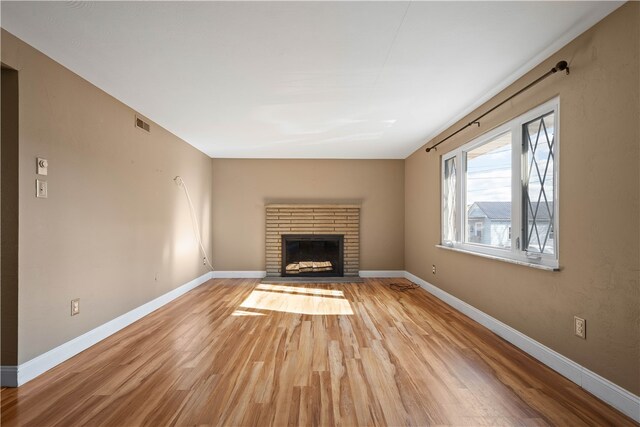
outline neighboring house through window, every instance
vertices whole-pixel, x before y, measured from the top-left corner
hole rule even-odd
[[[442,156],[442,244],[448,247],[553,268],[558,268],[558,244],[557,240],[558,210],[557,196],[558,174],[558,135],[559,99],[554,99]]]

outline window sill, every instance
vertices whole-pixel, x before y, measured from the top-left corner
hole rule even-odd
[[[458,248],[441,245],[437,244],[435,247],[448,250],[477,256],[490,259],[523,266],[539,269],[547,271],[560,271],[560,267],[556,267],[523,261],[492,255],[477,252]]]

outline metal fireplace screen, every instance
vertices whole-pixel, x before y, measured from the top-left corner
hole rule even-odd
[[[312,277],[316,276],[335,277],[343,277],[343,255],[344,235],[282,235],[282,267],[281,272],[282,276],[295,276]]]

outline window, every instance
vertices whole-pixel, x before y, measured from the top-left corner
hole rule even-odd
[[[455,241],[457,238],[457,229],[456,222],[457,212],[456,208],[457,204],[456,195],[456,179],[457,175],[456,166],[456,158],[452,157],[444,162],[444,180],[445,184],[443,190],[443,196],[445,200],[443,214],[443,222],[444,226],[443,233],[443,237],[445,241]]]
[[[558,133],[559,99],[554,99],[446,154],[442,158],[442,244],[447,247],[554,269],[558,267],[558,209],[557,196],[558,174]]]

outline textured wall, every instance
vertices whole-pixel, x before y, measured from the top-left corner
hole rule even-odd
[[[265,270],[265,204],[272,203],[349,203],[361,204],[360,233],[360,270],[391,270],[404,269],[404,160],[285,160],[213,159],[213,201],[214,267],[219,270]]]
[[[562,49],[506,90],[433,140],[437,141],[553,67],[561,59],[569,60],[571,67],[570,76],[554,75],[485,118],[480,129],[470,128],[428,154],[421,148],[405,161],[406,184],[405,261],[407,270],[474,306],[636,394],[640,393],[640,294],[639,290],[640,252],[640,178],[639,174],[640,136],[639,122],[640,108],[639,40],[640,4],[631,1]],[[440,155],[555,96],[560,96],[559,259],[562,272],[548,272],[435,248],[440,239]],[[573,336],[573,315],[587,319],[587,341]],[[437,264],[437,276],[431,273],[431,264]]]
[[[22,363],[159,296],[205,273],[184,195],[172,178],[180,174],[188,184],[199,217],[203,223],[204,243],[210,248],[211,159],[153,122],[150,135],[134,127],[134,111],[3,30],[2,35],[2,62],[18,70],[20,115],[19,128],[19,294],[18,357]],[[39,156],[49,159],[48,199],[35,199],[35,159]],[[81,311],[78,316],[70,317],[70,300],[80,298]]]

